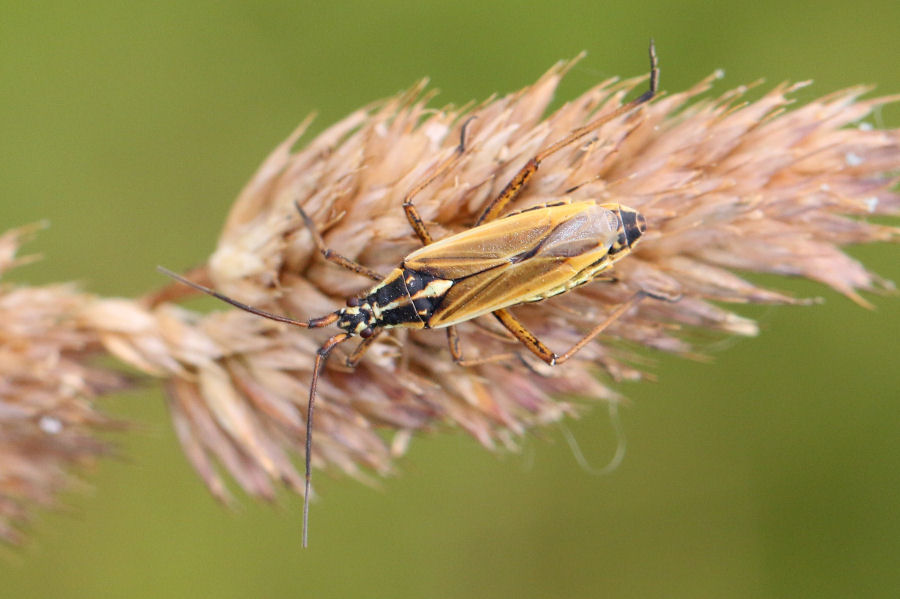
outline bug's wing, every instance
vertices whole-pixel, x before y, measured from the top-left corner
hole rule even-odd
[[[558,289],[557,293],[566,289],[566,284],[577,272],[561,258],[553,259],[534,258],[526,263],[495,268],[466,278],[454,283],[446,293],[439,306],[432,314],[428,322],[428,327],[435,328],[453,325],[502,308],[553,295],[549,291]],[[537,290],[539,297],[534,297]]]
[[[620,225],[614,212],[592,201],[564,202],[537,206],[461,232],[423,247],[407,256],[403,263],[404,267],[442,279],[455,281],[494,268],[523,261],[535,255],[540,248],[558,255],[573,256],[593,247],[598,240],[604,242]]]
[[[404,267],[441,279],[456,281],[491,269],[507,265],[516,256],[528,253],[538,247],[542,240],[553,226],[553,220],[544,216],[522,218],[522,213],[466,230],[423,247],[407,256],[403,263]]]
[[[608,264],[604,260],[617,234],[619,223],[615,213],[591,201],[540,207],[506,217],[447,238],[413,253],[404,261],[404,266],[454,281],[429,319],[428,326],[434,328],[452,325],[498,309],[555,295],[588,281]]]

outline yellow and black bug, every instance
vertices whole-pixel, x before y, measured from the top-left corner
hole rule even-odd
[[[455,325],[491,313],[517,339],[548,365],[562,364],[651,292],[639,290],[567,351],[557,355],[529,331],[507,308],[552,297],[601,277],[610,266],[630,253],[646,229],[645,219],[638,211],[619,204],[567,198],[501,216],[509,203],[517,197],[547,157],[581,139],[605,123],[651,100],[657,91],[659,73],[654,46],[650,43],[650,89],[639,97],[577,129],[531,158],[482,212],[471,228],[435,242],[411,200],[426,187],[450,169],[465,147],[465,133],[469,120],[462,127],[457,152],[437,167],[433,173],[407,193],[403,205],[409,224],[423,245],[385,277],[327,248],[315,225],[298,204],[297,209],[324,259],[379,282],[362,296],[348,299],[347,306],[324,316],[301,321],[250,306],[161,268],[163,272],[194,288],[256,315],[305,328],[318,328],[335,325],[344,331],[329,338],[317,351],[310,388],[306,421],[305,492],[303,515],[303,546],[307,546],[308,514],[311,474],[312,424],[318,378],[331,349],[357,335],[363,340],[347,359],[348,366],[355,366],[380,333],[386,328],[446,328],[451,355],[456,363],[466,366],[497,360],[498,356],[467,360],[463,357]]]

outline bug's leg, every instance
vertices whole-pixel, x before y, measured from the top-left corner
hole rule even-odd
[[[562,354],[557,354],[550,349],[532,333],[517,319],[511,313],[504,309],[493,312],[494,316],[521,342],[538,357],[548,364],[553,365],[562,364],[570,358],[626,312],[635,306],[648,295],[642,291],[638,291],[628,300],[621,304],[601,323],[596,326],[568,350]]]
[[[649,50],[651,68],[649,90],[637,98],[623,105],[609,113],[600,116],[582,127],[574,130],[566,137],[554,143],[537,154],[526,163],[500,193],[500,194],[489,203],[475,222],[475,226],[493,220],[503,213],[508,204],[516,198],[536,172],[543,160],[560,150],[584,137],[604,124],[632,110],[638,106],[649,101],[656,95],[659,77],[658,63],[654,45],[651,39]]]
[[[372,335],[367,338],[364,338],[349,356],[347,356],[345,363],[349,368],[355,368],[365,353],[383,331],[385,329],[379,328],[374,328]]]
[[[312,445],[313,413],[315,402],[317,385],[320,372],[330,352],[334,347],[351,337],[346,333],[340,333],[328,339],[317,351],[314,364],[307,409],[305,455],[305,483],[302,525],[302,547],[308,547],[308,518],[311,487],[311,457]]]
[[[321,235],[312,220],[299,205],[294,203],[300,215],[309,231],[316,246],[325,259],[340,266],[378,282],[382,281],[384,277],[378,273],[340,254],[329,248],[327,248]]]
[[[467,127],[475,117],[473,116],[466,120],[461,127],[459,144],[453,154],[437,166],[434,172],[408,192],[403,201],[403,207],[410,225],[424,246],[432,243],[432,238],[412,201],[415,196],[434,181],[445,174],[463,154],[465,150],[465,136]]]
[[[480,358],[470,359],[465,359],[461,350],[460,343],[460,338],[455,326],[449,326],[447,330],[448,343],[451,354],[455,363],[463,367],[467,367],[511,359],[516,357],[516,353],[504,353]]]

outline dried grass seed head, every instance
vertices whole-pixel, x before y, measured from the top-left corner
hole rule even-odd
[[[0,540],[15,544],[24,541],[24,530],[33,517],[35,506],[57,506],[57,495],[63,490],[78,486],[78,472],[114,450],[99,436],[100,432],[120,428],[124,425],[101,413],[95,404],[96,397],[125,388],[129,381],[119,373],[93,364],[91,360],[101,349],[100,337],[80,319],[79,313],[95,299],[66,284],[30,288],[2,282],[0,286]],[[18,257],[18,249],[40,227],[23,227],[0,234],[0,279],[13,268],[34,260],[33,256]]]
[[[743,90],[728,92],[717,99],[697,99],[712,85],[713,76],[684,93],[673,94],[604,125],[594,137],[550,157],[512,210],[568,197],[620,202],[645,215],[649,227],[641,247],[615,267],[616,282],[591,284],[558,298],[517,308],[517,316],[551,347],[563,349],[637,289],[661,290],[682,297],[676,302],[647,301],[625,316],[559,371],[512,361],[462,369],[450,361],[442,333],[395,329],[379,338],[355,372],[332,360],[319,386],[314,465],[335,465],[353,476],[392,471],[392,449],[402,451],[411,432],[448,424],[461,426],[487,447],[513,447],[524,432],[578,411],[563,395],[612,400],[618,395],[596,377],[598,365],[615,380],[642,378],[634,351],[641,346],[692,356],[691,334],[698,330],[741,335],[756,334],[756,324],[722,307],[729,302],[797,303],[793,298],[742,279],[734,270],[794,275],[817,280],[862,303],[858,290],[875,290],[883,283],[840,250],[845,244],[897,240],[898,230],[868,222],[870,215],[896,215],[900,201],[893,188],[900,159],[899,132],[851,127],[885,99],[860,100],[861,88],[843,91],[787,111],[795,86],[779,86],[756,101],[738,106]],[[330,248],[385,274],[418,245],[400,207],[406,193],[454,151],[464,115],[477,115],[468,132],[465,152],[449,175],[436,180],[415,202],[436,239],[467,227],[529,157],[599,113],[617,107],[640,80],[606,81],[545,117],[556,85],[572,63],[562,63],[523,91],[466,110],[429,110],[422,85],[374,107],[356,111],[297,150],[306,122],[270,155],[240,195],[203,275],[216,289],[249,304],[302,319],[327,314],[372,284],[322,260],[296,211],[295,201],[312,217]],[[161,304],[154,316],[167,327],[165,356],[177,356],[178,366],[155,364],[170,373],[172,417],[190,459],[217,496],[228,496],[215,464],[218,460],[249,493],[272,497],[276,479],[300,487],[290,456],[303,446],[302,419],[315,351],[329,332],[290,328],[233,310],[201,317]],[[510,338],[487,319],[461,327],[464,343],[482,356],[510,350]],[[398,442],[385,442],[379,431],[392,431]]]

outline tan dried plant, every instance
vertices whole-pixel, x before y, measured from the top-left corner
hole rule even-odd
[[[859,293],[890,287],[841,251],[846,245],[898,240],[899,229],[870,221],[875,216],[900,214],[900,197],[894,190],[900,165],[900,131],[877,130],[860,122],[877,107],[897,97],[860,100],[868,88],[851,88],[789,110],[790,96],[800,85],[781,85],[752,102],[741,103],[745,87],[704,100],[715,75],[685,92],[668,95],[603,125],[594,135],[549,157],[511,210],[566,197],[620,202],[641,212],[648,222],[642,245],[615,266],[613,282],[596,282],[553,299],[516,308],[516,315],[551,348],[561,352],[637,290],[650,289],[680,298],[676,301],[644,300],[563,366],[553,369],[536,360],[488,317],[466,324],[460,330],[467,358],[517,351],[523,358],[464,368],[453,363],[441,331],[393,329],[380,337],[352,372],[335,355],[319,382],[312,459],[315,468],[335,468],[361,480],[389,474],[413,433],[460,426],[486,447],[515,449],[527,431],[578,413],[585,400],[616,400],[610,381],[641,379],[644,347],[694,357],[697,334],[755,335],[756,323],[727,309],[734,303],[809,303],[747,281],[738,272],[772,273],[815,279],[866,306]],[[595,116],[617,108],[641,80],[605,81],[546,116],[556,87],[572,62],[559,64],[522,91],[466,108],[432,109],[423,83],[390,100],[358,110],[298,149],[306,122],[268,157],[234,204],[214,254],[188,276],[252,306],[301,319],[328,314],[373,283],[322,259],[294,204],[309,213],[330,248],[379,272],[386,273],[419,245],[400,206],[405,195],[457,149],[461,121],[473,114],[463,152],[451,169],[416,197],[416,206],[436,239],[465,229],[529,158]],[[69,464],[99,453],[89,437],[45,461],[45,446],[58,438],[41,427],[41,404],[69,430],[64,413],[79,412],[78,435],[106,421],[89,408],[96,393],[120,387],[123,379],[82,362],[96,343],[139,371],[165,380],[173,423],[186,454],[215,497],[231,502],[223,469],[250,495],[273,498],[280,484],[302,493],[297,459],[303,453],[307,397],[315,351],[334,330],[303,330],[229,308],[202,315],[175,305],[192,290],[176,283],[139,301],[89,298],[62,286],[43,290],[3,289],[3,307],[15,293],[56,293],[57,317],[84,335],[63,387],[44,380],[43,405],[29,388],[9,387],[10,370],[2,370],[1,428],[19,406],[28,409],[31,445],[13,454],[2,444],[0,464],[56,473],[16,482],[0,474],[0,497],[47,503]],[[25,362],[47,341],[47,331],[35,330],[9,351]],[[5,328],[25,317],[13,310],[2,313]],[[6,508],[0,516],[7,529],[20,514]],[[64,340],[51,337],[58,356],[65,353]]]
[[[124,389],[130,381],[120,373],[93,365],[92,358],[103,350],[98,331],[82,321],[78,314],[95,299],[77,291],[71,283],[38,287],[0,286],[0,540],[18,544],[23,538],[22,526],[27,523],[35,506],[55,506],[57,493],[77,482],[72,470],[92,465],[100,457],[110,454],[112,448],[98,436],[101,432],[123,428],[124,424],[102,414],[93,402],[100,395]],[[16,258],[18,247],[34,233],[37,227],[25,227],[0,234],[0,278],[13,267],[31,261],[34,257]]]

